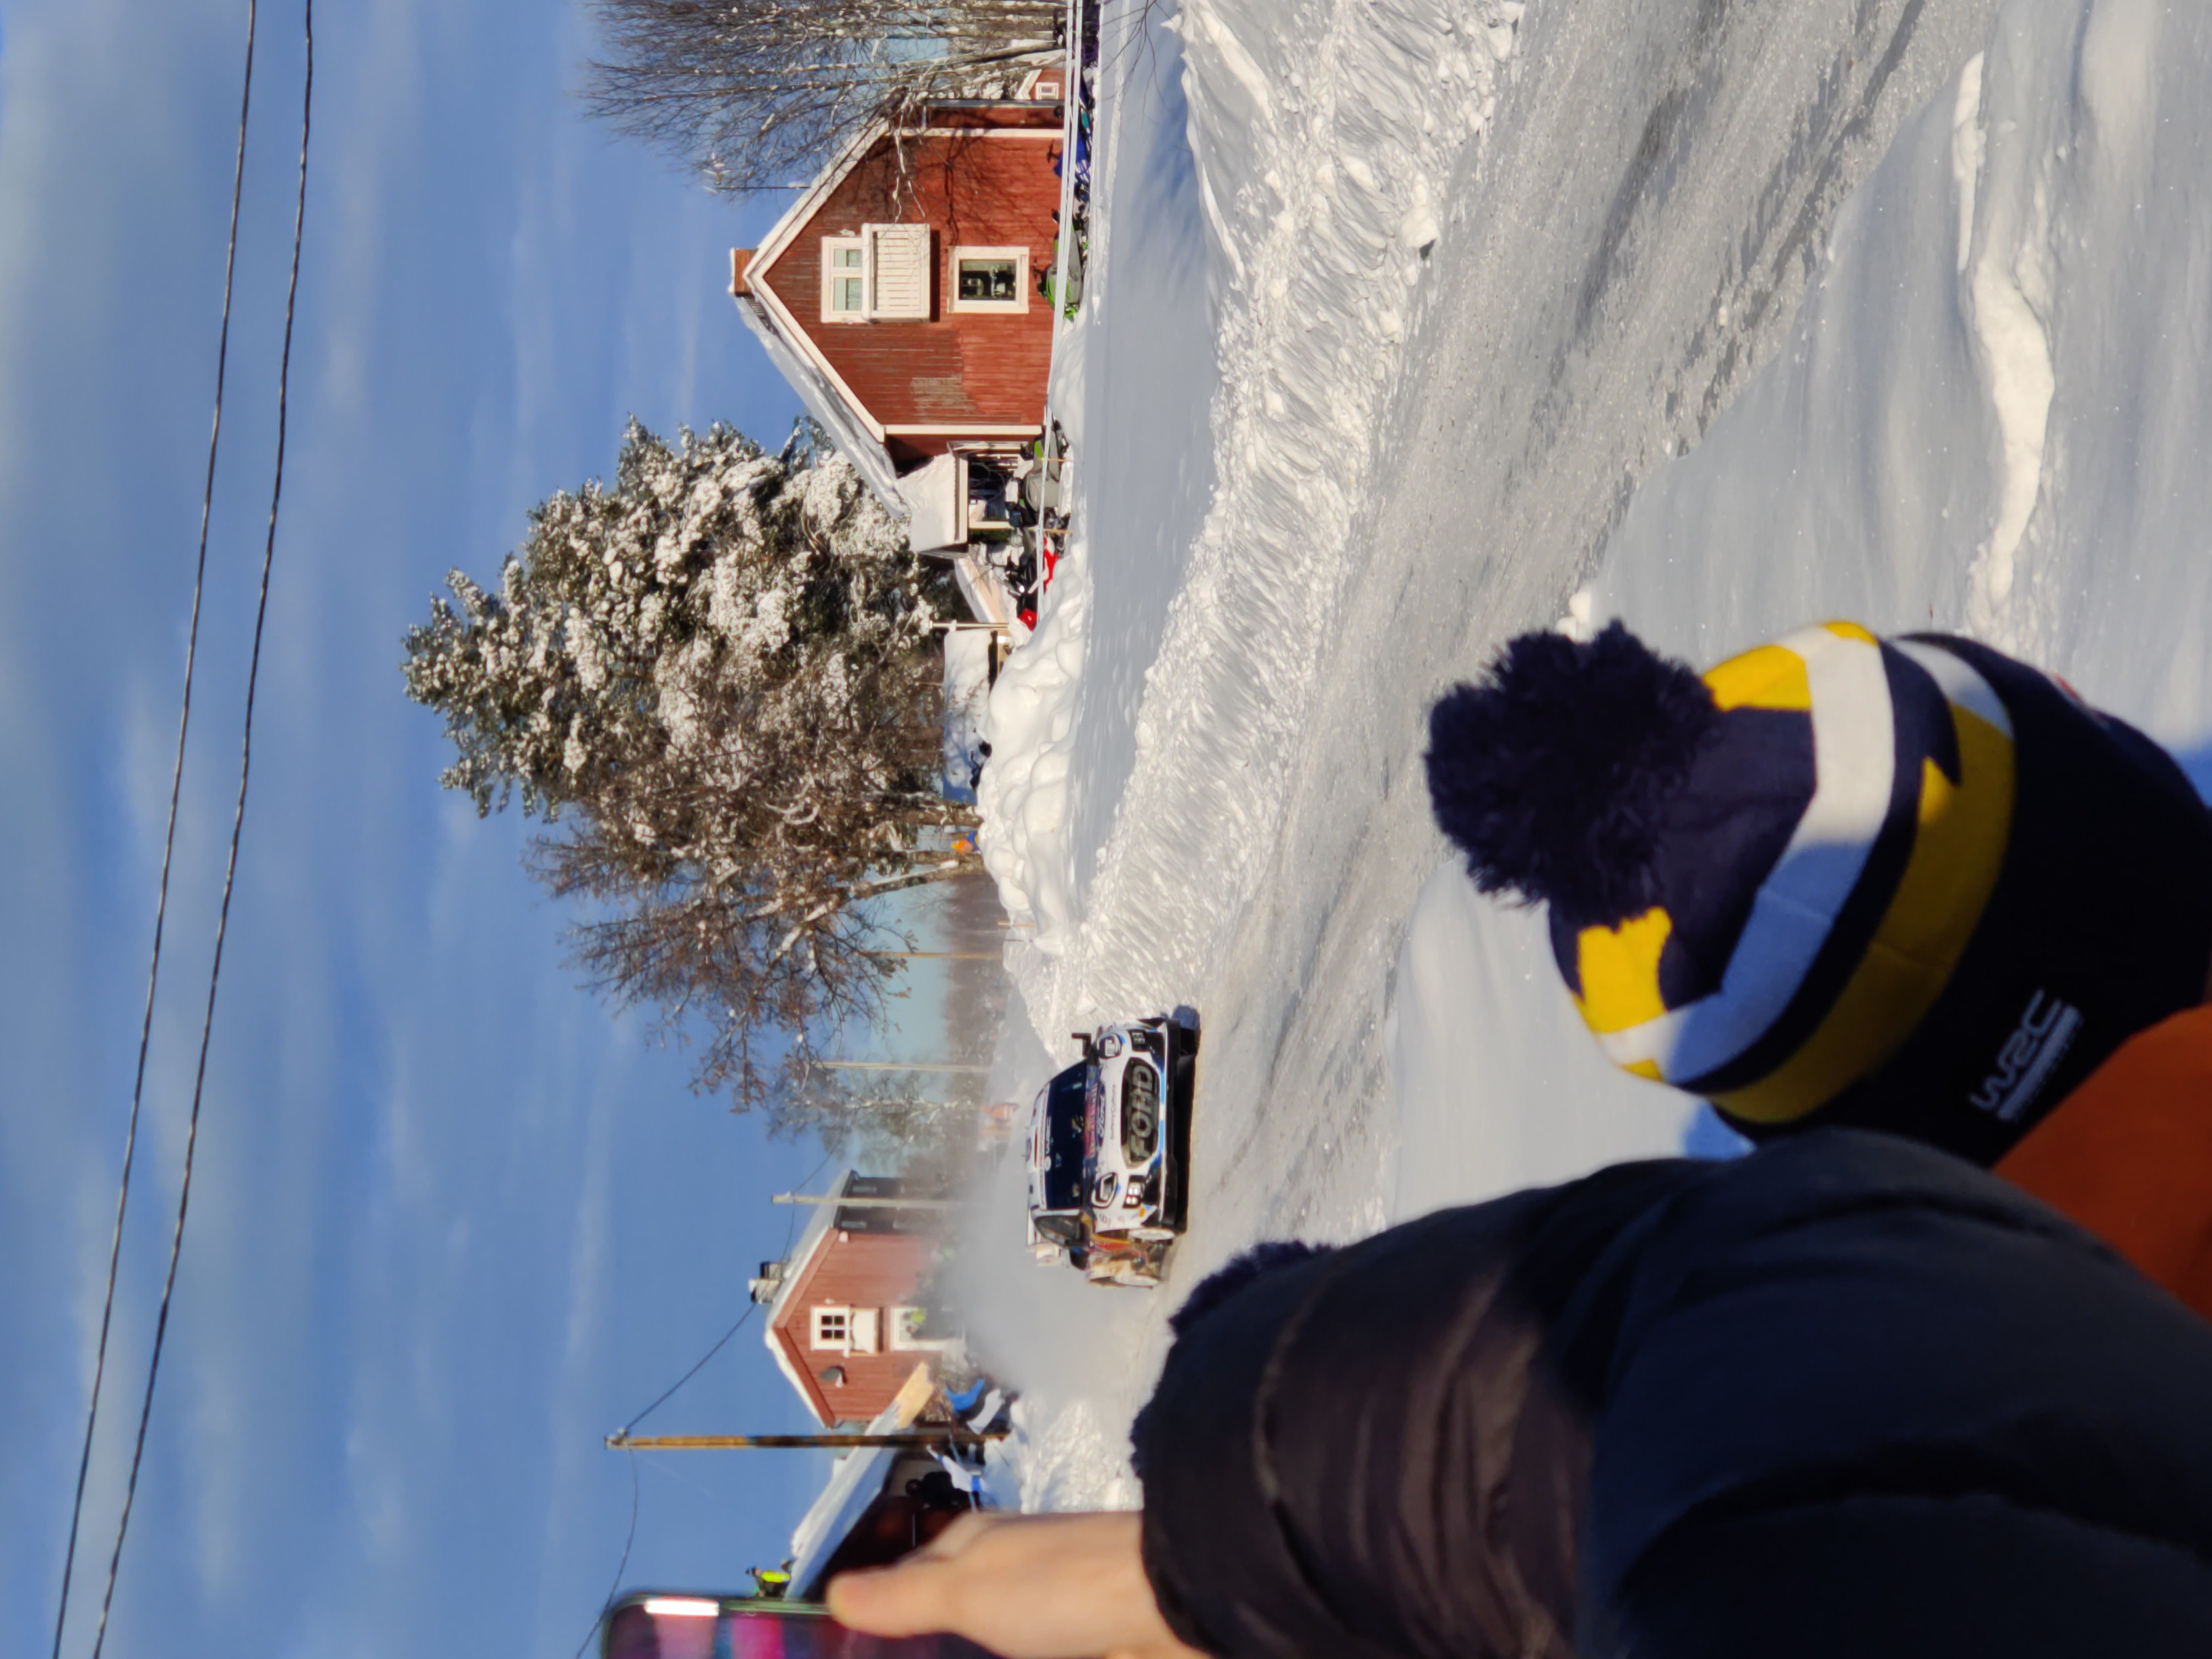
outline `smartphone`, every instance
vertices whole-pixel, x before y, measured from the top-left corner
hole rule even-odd
[[[837,1624],[820,1605],[740,1596],[638,1591],[624,1595],[611,1606],[601,1627],[601,1659],[992,1659],[986,1650],[957,1637],[939,1635],[893,1638],[857,1633]]]

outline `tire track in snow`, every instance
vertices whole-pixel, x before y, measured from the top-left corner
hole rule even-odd
[[[1450,308],[1427,331],[1390,411],[1359,586],[1331,629],[1329,655],[1309,671],[1328,687],[1299,732],[1300,763],[1261,878],[1206,988],[1232,1028],[1218,1035],[1208,1084],[1222,1109],[1201,1133],[1200,1191],[1213,1234],[1191,1252],[1190,1270],[1285,1224],[1330,1237],[1374,1224],[1370,1170],[1385,1182],[1395,1135],[1385,1042],[1391,968],[1413,894],[1445,853],[1429,823],[1420,767],[1426,699],[1514,630],[1547,623],[1592,567],[1638,480],[1701,431],[1709,415],[1780,343],[1835,211],[1902,120],[1982,36],[1987,0],[1920,5],[1909,0],[1838,18],[1818,5],[1732,9],[1704,37],[1670,36],[1662,20],[1544,10],[1523,42],[1540,77],[1506,109],[1474,180],[1456,180],[1455,225],[1437,252],[1464,261]],[[1470,1084],[1462,1095],[1492,1111],[1537,1111],[1538,1101]],[[1529,1013],[1510,997],[1464,1015],[1479,1030]],[[1583,111],[1626,108],[1628,123],[1592,131]],[[1512,993],[1556,999],[1547,966]],[[1583,306],[1592,270],[1604,271],[1601,303]]]

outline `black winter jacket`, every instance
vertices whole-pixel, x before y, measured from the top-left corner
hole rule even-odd
[[[1810,1133],[1733,1163],[1651,1162],[1406,1224],[1356,1245],[1241,1275],[1233,1267],[1194,1296],[1134,1440],[1145,1492],[1145,1563],[1169,1622],[1192,1644],[1238,1659],[1652,1656],[1656,1659],[1806,1659],[1811,1656],[2212,1656],[2212,1329],[2084,1234],[2007,1185],[1946,1156],[1890,1137],[1844,1130]]]

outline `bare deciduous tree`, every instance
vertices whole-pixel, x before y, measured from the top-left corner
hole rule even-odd
[[[843,143],[878,118],[900,130],[918,123],[922,106],[933,99],[1006,95],[1026,70],[1055,58],[1066,16],[1060,0],[596,0],[608,53],[589,67],[584,91],[590,109],[621,131],[656,144],[696,167],[714,188],[734,193],[805,181]]]

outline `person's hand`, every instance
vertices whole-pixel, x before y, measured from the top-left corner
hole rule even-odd
[[[965,1515],[927,1547],[890,1567],[843,1573],[830,1583],[827,1601],[835,1618],[854,1630],[890,1637],[951,1632],[1009,1659],[1205,1659],[1177,1639],[1161,1617],[1139,1556],[1140,1517],[1131,1511],[1017,1516]]]

